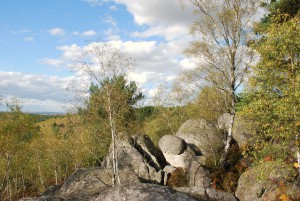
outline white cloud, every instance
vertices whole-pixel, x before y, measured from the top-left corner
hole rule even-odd
[[[115,27],[117,24],[116,20],[110,15],[106,14],[104,17],[103,22],[104,22],[111,25],[111,26]]]
[[[113,5],[108,8],[113,11],[114,11],[118,10],[117,6]]]
[[[65,31],[63,29],[59,28],[54,28],[47,31],[49,32],[49,33],[54,36],[64,36],[65,35]]]
[[[165,1],[157,0],[141,0],[133,2],[132,0],[115,0],[116,3],[123,4],[126,6],[128,11],[133,15],[135,22],[139,25],[146,25],[150,27],[144,32],[134,32],[133,36],[139,37],[160,36],[164,36],[168,40],[170,40],[187,35],[189,28],[196,18],[193,14],[193,7],[189,4],[186,5],[184,9],[182,7],[179,1],[169,0],[163,0]]]
[[[89,30],[84,32],[83,31],[82,36],[93,36],[97,34],[96,32],[92,30]]]
[[[182,54],[184,40],[175,40],[171,42],[143,41],[126,41],[116,40],[110,42],[113,46],[130,54],[135,61],[136,67],[134,71],[129,74],[129,78],[139,83],[144,91],[149,94],[151,89],[154,88],[162,83],[168,82],[169,83],[173,81],[180,71],[187,69],[192,68],[192,60],[186,59]],[[51,63],[54,65],[63,61],[65,63],[72,62],[73,66],[76,66],[77,60],[81,57],[83,52],[91,49],[93,45],[97,45],[101,43],[92,43],[85,46],[80,46],[75,44],[57,47],[57,49],[61,51],[61,57],[51,60],[46,60],[49,64]],[[75,70],[76,76],[83,76],[83,73]]]
[[[26,37],[25,36],[24,41],[29,42],[34,42],[34,38],[32,37]]]
[[[23,99],[24,108],[25,110],[36,111],[62,111],[62,106],[66,105],[65,100],[67,92],[66,90],[70,82],[75,77],[64,77],[50,76],[40,75],[26,74],[18,72],[10,72],[0,71],[0,88],[1,94],[7,101],[11,97],[17,97]]]
[[[192,69],[196,67],[196,63],[197,63],[196,59],[186,58],[180,61],[180,63],[181,67],[185,70],[189,70]]]
[[[75,31],[70,34],[74,36],[88,37],[98,35],[96,34],[98,33],[93,30],[88,30],[83,32]]]
[[[45,58],[47,59],[42,59],[40,62],[40,63],[49,65],[54,66],[58,66],[56,67],[60,66],[65,63],[65,61],[60,59],[51,59]]]

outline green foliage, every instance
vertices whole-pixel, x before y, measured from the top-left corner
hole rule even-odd
[[[7,199],[9,195],[9,191],[4,191],[9,188],[11,191],[16,192],[18,187],[18,182],[20,182],[20,178],[15,178],[16,175],[20,177],[27,173],[22,170],[27,168],[29,155],[28,154],[28,148],[32,142],[38,137],[39,129],[40,129],[35,123],[31,115],[22,112],[17,99],[13,99],[11,103],[7,104],[9,111],[1,115],[0,120],[0,172],[3,172],[0,176],[0,198]],[[24,189],[28,186],[24,186],[23,190]]]
[[[299,119],[299,106],[300,94],[298,89],[300,88],[300,69],[299,65],[300,37],[299,18],[295,18],[281,23],[274,23],[264,32],[265,36],[255,44],[254,48],[260,53],[261,59],[257,66],[254,69],[255,74],[251,79],[248,97],[251,101],[244,110],[244,114],[250,114],[250,118],[257,123],[260,129],[260,133],[265,139],[272,138],[272,140],[281,139],[293,139],[295,134],[294,130],[297,119]]]
[[[228,95],[217,88],[212,86],[205,86],[207,87],[203,87],[198,96],[196,100],[191,103],[187,105],[186,109],[188,114],[190,118],[197,119],[204,119],[209,122],[211,123],[215,123],[216,124],[219,117],[223,114],[230,111],[229,110],[228,106],[230,103],[231,99]]]
[[[253,165],[257,165],[263,163],[267,161],[282,161],[282,162],[286,161],[286,160],[291,153],[290,151],[285,144],[263,144],[261,148],[259,148],[259,151],[257,151],[253,152],[253,158],[255,158],[255,161]]]
[[[188,118],[188,116],[186,112],[186,108],[184,107],[176,106],[178,107],[165,107],[159,106],[161,107],[155,107],[154,111],[152,116],[146,120],[143,127],[145,132],[150,138],[157,147],[158,143],[158,142],[161,137],[165,135],[171,134],[175,134],[180,127]]]
[[[92,123],[92,129],[95,129],[96,131],[103,130],[103,128],[110,129],[108,128],[109,106],[113,111],[114,116],[117,121],[117,130],[122,131],[130,131],[134,123],[137,119],[135,112],[134,107],[138,101],[144,98],[143,94],[139,92],[136,83],[132,81],[128,83],[128,82],[124,76],[120,76],[118,77],[108,78],[102,81],[100,87],[93,84],[91,85],[90,90],[91,95],[88,101],[87,100],[86,108],[80,110],[84,121]]]
[[[262,6],[266,8],[269,12],[270,13],[263,18],[262,19],[262,25],[268,25],[275,20],[277,22],[281,22],[285,19],[283,18],[274,18],[274,16],[278,16],[279,15],[291,18],[295,17],[299,12],[300,8],[300,1],[298,0],[272,0],[268,3],[263,3]]]

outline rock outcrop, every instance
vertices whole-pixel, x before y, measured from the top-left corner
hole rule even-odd
[[[125,139],[118,142],[116,149],[118,161],[118,169],[120,170],[124,169],[128,169],[134,172],[141,180],[161,184],[163,183],[163,174],[162,170],[166,164],[166,162],[161,152],[156,149],[153,144],[149,143],[148,142],[145,136],[136,136],[133,138]],[[112,169],[112,165],[111,162],[112,156],[110,155],[106,157],[106,158],[103,164],[106,169]],[[143,142],[139,145],[138,142]]]
[[[216,191],[216,190],[211,188],[205,189],[197,187],[178,187],[180,188],[175,188],[177,191],[190,195],[194,197],[198,200],[213,201],[237,201],[238,199],[231,193]]]
[[[210,184],[209,171],[198,162],[196,161],[192,161],[189,166],[189,168],[187,172],[188,174],[188,179],[189,183],[188,183],[190,187],[195,187],[205,189],[209,188]]]
[[[251,125],[250,123],[245,121],[241,116],[237,115],[236,114],[235,118],[232,135],[240,147],[245,146],[249,141],[252,135],[251,134]],[[226,132],[228,132],[229,125],[230,115],[229,113],[225,113],[219,117],[218,121],[218,125],[219,129],[223,130]]]
[[[228,115],[224,114],[219,120],[219,128],[210,124],[203,120],[189,120],[184,123],[179,130],[176,135],[164,135],[159,142],[159,149],[155,147],[151,140],[145,135],[132,136],[118,141],[116,149],[118,161],[118,167],[121,184],[113,187],[111,177],[112,173],[111,154],[109,154],[103,162],[101,167],[89,167],[79,169],[68,178],[67,178],[63,184],[49,187],[40,197],[23,199],[23,201],[81,201],[149,201],[177,201],[192,201],[197,200],[202,201],[259,201],[268,200],[273,201],[283,199],[283,196],[291,200],[300,200],[300,187],[295,183],[290,182],[295,176],[295,171],[292,166],[285,163],[270,161],[248,169],[240,176],[235,194],[219,191],[212,188],[218,186],[214,182],[220,177],[216,177],[217,172],[209,172],[215,168],[224,149],[224,138],[222,130],[226,130],[228,127],[227,121]],[[236,163],[232,163],[231,171],[238,171],[235,182],[243,171],[250,166],[251,162],[245,158]],[[237,140],[239,144],[247,143],[247,138],[241,125],[241,132],[235,124],[235,136]],[[241,138],[237,137],[238,132]],[[234,169],[235,165],[239,168]]]
[[[267,162],[249,169],[242,174],[238,182],[238,187],[236,193],[235,193],[238,198],[243,201],[274,200],[280,200],[280,196],[285,194],[288,198],[294,198],[291,200],[300,200],[300,186],[293,184],[289,184],[288,180],[289,182],[294,176],[292,167],[286,164],[273,161]]]
[[[159,147],[161,150],[168,164],[174,167],[181,167],[185,169],[189,166],[190,161],[192,161],[195,157],[196,156],[194,151],[188,146],[184,140],[176,136],[172,135],[165,135],[160,139],[159,143]]]
[[[202,156],[201,161],[207,166],[214,166],[219,160],[221,156],[224,149],[224,137],[223,133],[219,131],[219,129],[215,126],[206,122],[205,120],[188,120],[182,125],[176,134],[176,136],[182,138],[188,145],[190,147],[194,150],[197,156]]]
[[[90,200],[93,201],[125,201],[123,200],[130,201],[196,201],[196,199],[191,196],[188,195],[169,188],[165,186],[163,186],[152,184],[136,184],[132,185],[127,185],[108,189],[100,194],[96,197]]]
[[[179,155],[183,153],[186,149],[187,147],[185,141],[182,139],[173,135],[164,135],[159,141],[159,147],[163,153],[173,155]]]
[[[168,187],[154,184],[145,184],[140,183],[136,184],[127,184],[115,187],[102,189],[100,193],[96,195],[88,197],[74,197],[72,198],[68,197],[64,197],[44,196],[37,198],[30,198],[20,200],[22,201],[195,201],[199,200],[189,195],[175,190]]]

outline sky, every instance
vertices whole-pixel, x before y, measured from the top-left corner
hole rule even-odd
[[[140,88],[147,98],[151,98],[159,85],[163,83],[171,83],[182,70],[194,68],[194,63],[183,55],[183,51],[188,45],[191,40],[189,33],[189,28],[195,19],[191,8],[188,4],[183,9],[180,0],[68,0],[1,0],[0,13],[0,94],[2,98],[2,104],[0,110],[5,110],[5,103],[13,97],[20,97],[24,112],[64,112],[66,106],[72,104],[68,90],[70,84],[78,75],[69,68],[68,62],[81,54],[83,49],[96,42],[112,42],[117,47],[130,54],[135,62],[135,70],[129,73],[130,78],[138,83]]]

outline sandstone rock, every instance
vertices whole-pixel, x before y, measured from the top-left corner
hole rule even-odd
[[[188,173],[188,182],[190,187],[197,187],[203,189],[205,189],[209,187],[210,185],[209,171],[202,166],[198,161],[192,161],[189,166]]]
[[[119,186],[113,187],[107,187],[98,191],[98,194],[93,196],[77,197],[69,198],[71,197],[64,197],[44,196],[36,198],[25,198],[20,201],[194,201],[198,200],[199,201],[203,201],[200,199],[196,199],[191,196],[177,191],[168,187],[152,184],[144,184],[140,183],[138,184],[127,184]]]
[[[232,193],[217,191],[215,189],[209,188],[210,189],[206,189],[207,196],[209,197],[209,200],[214,201],[237,201],[237,199]]]
[[[180,138],[173,135],[164,135],[159,141],[159,147],[164,154],[175,155],[179,155],[183,153],[185,151],[186,147],[186,143]]]
[[[162,152],[158,149],[155,146],[151,140],[148,136],[143,134],[143,135],[132,136],[133,142],[132,142],[133,147],[137,149],[141,155],[145,158],[147,158],[148,163],[155,167],[157,165],[156,170],[161,169],[163,169],[167,164],[166,160],[164,157]]]
[[[118,169],[120,170],[124,169],[128,169],[134,172],[138,177],[144,181],[159,183],[163,182],[162,172],[160,168],[160,164],[156,163],[155,161],[150,158],[154,157],[155,156],[148,157],[150,156],[145,156],[146,151],[142,152],[134,147],[134,142],[132,138],[128,139],[130,140],[123,140],[118,142],[117,145],[116,149],[118,162]],[[112,169],[112,165],[111,163],[112,155],[108,156],[103,164],[107,169]]]
[[[184,140],[190,147],[194,149],[194,150],[198,156],[203,155],[205,162],[207,166],[214,166],[219,160],[224,149],[224,141],[223,134],[219,130],[219,129],[212,125],[207,123],[205,120],[188,120],[181,126],[176,135]]]
[[[46,191],[42,193],[41,196],[53,196],[57,195],[61,187],[61,185],[54,185],[49,187],[45,190]]]
[[[50,196],[41,196],[41,197],[25,198],[24,198],[19,201],[75,201],[86,200],[88,199],[76,198],[78,199],[72,198],[74,199],[70,198],[62,198]]]
[[[293,178],[294,173],[292,167],[280,162],[273,161],[271,162],[266,162],[262,164],[249,169],[242,174],[238,182],[238,186],[235,194],[240,200],[247,201],[265,200],[274,201],[279,199],[278,194],[278,189],[280,188],[279,183],[286,183],[286,191],[295,192],[297,189],[292,190],[287,181]]]
[[[172,166],[177,167],[182,167],[183,169],[187,169],[189,165],[190,161],[192,161],[195,157],[196,156],[193,150],[188,146],[187,147],[187,148],[182,154],[178,155],[171,154],[165,153],[163,151],[164,157],[165,157],[167,162]]]
[[[205,189],[197,187],[182,187],[178,188],[175,188],[177,191],[190,195],[194,197],[198,200],[211,201],[237,201],[233,194],[230,193],[217,191],[214,189],[208,188],[210,189]]]
[[[91,196],[97,194],[102,189],[107,187],[112,186],[111,176],[113,171],[97,167],[90,167],[88,168],[83,168],[78,170],[69,177],[66,180],[58,191],[55,192],[57,193],[50,196],[64,197],[68,197],[72,198],[81,197]],[[120,179],[121,183],[139,183],[140,181],[138,177],[135,173],[129,170],[120,170]]]
[[[190,195],[194,197],[198,200],[210,201],[206,193],[206,190],[203,188],[195,187],[196,186],[192,187],[181,187],[173,188],[176,190],[185,194],[186,194]]]
[[[93,201],[148,201],[197,201],[193,197],[177,191],[169,188],[165,186],[161,186],[153,184],[136,184],[132,185],[127,185],[114,188],[109,188],[104,191],[102,191],[99,195],[92,199],[90,200]]]
[[[240,147],[245,145],[248,143],[251,136],[251,123],[247,122],[241,116],[237,115],[236,114],[233,130],[233,137],[236,141]],[[219,117],[218,122],[218,127],[226,132],[228,132],[229,125],[230,115],[229,113],[225,113]]]

